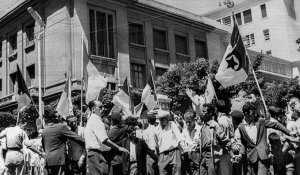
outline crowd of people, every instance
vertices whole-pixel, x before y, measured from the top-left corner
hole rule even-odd
[[[141,119],[131,116],[123,116],[121,112],[115,112],[107,116],[103,115],[103,104],[99,101],[90,101],[88,107],[90,114],[84,126],[79,126],[79,119],[75,116],[68,116],[64,121],[54,109],[45,110],[44,118],[46,126],[34,133],[28,132],[24,127],[27,121],[19,121],[18,125],[6,128],[0,132],[1,145],[0,174],[63,175],[84,174],[99,175],[105,174],[114,175],[222,175],[267,175],[271,174],[278,175],[300,175],[300,141],[299,137],[300,127],[300,103],[296,102],[291,104],[291,114],[282,116],[277,107],[269,106],[267,111],[262,113],[254,101],[247,100],[243,91],[236,100],[245,102],[234,106],[224,100],[217,100],[212,103],[201,104],[197,110],[189,109],[184,112],[164,110],[160,109],[148,111],[147,118]]]

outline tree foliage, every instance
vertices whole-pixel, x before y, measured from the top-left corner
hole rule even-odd
[[[16,123],[16,117],[14,117],[11,113],[7,112],[0,112],[0,131],[4,128],[8,127],[12,125],[15,125]]]

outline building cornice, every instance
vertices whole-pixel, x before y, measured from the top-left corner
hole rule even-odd
[[[183,25],[187,27],[191,27],[199,29],[203,31],[211,32],[212,31],[222,34],[227,34],[231,28],[226,26],[222,25],[215,21],[202,16],[197,15],[177,8],[161,3],[156,1],[142,0],[138,0],[138,2],[128,4],[128,9],[129,11],[141,13],[155,19],[155,15],[158,18],[165,19],[172,22]]]

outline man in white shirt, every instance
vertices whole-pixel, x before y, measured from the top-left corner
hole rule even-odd
[[[181,175],[181,163],[182,165],[181,156],[181,152],[179,148],[179,146],[183,147],[183,143],[184,139],[177,126],[173,121],[169,121],[170,114],[168,111],[160,110],[159,109],[157,116],[157,117],[160,121],[160,126],[159,124],[158,128],[155,133],[156,145],[158,149],[159,155],[159,160],[158,162],[160,175]]]
[[[148,121],[149,125],[147,129],[144,131],[143,136],[144,139],[146,143],[151,150],[155,152],[156,151],[155,149],[156,145],[154,137],[155,130],[158,129],[155,126],[156,120],[156,116],[152,114],[151,114],[149,115],[148,116]],[[158,171],[154,169],[153,166],[154,160],[147,155],[147,173],[153,175],[159,173],[155,171]]]
[[[185,112],[184,116],[187,127],[184,128],[182,134],[184,138],[185,142],[184,152],[188,153],[188,157],[185,153],[184,159],[186,166],[182,167],[186,167],[186,171],[190,174],[194,175],[198,175],[200,173],[199,172],[200,152],[198,143],[200,138],[201,126],[197,124],[195,119],[196,117],[196,113],[194,110],[190,109]]]
[[[118,146],[114,143],[108,138],[106,130],[105,125],[100,117],[103,110],[103,104],[99,101],[96,100],[94,101],[89,102],[88,106],[90,111],[91,111],[91,115],[87,123],[85,131],[85,140],[86,148],[88,152],[88,157],[87,161],[88,165],[88,170],[90,174],[97,175],[108,174],[109,170],[108,169],[108,164],[105,157],[110,149],[115,149],[122,152],[128,153],[128,152],[125,148],[121,147]]]

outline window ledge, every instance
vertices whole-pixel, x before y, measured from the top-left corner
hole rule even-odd
[[[189,57],[190,59],[190,55],[188,55],[180,53],[176,53],[176,55],[185,57]]]
[[[155,51],[166,52],[164,53],[169,53],[169,50],[160,49],[158,48],[154,48]]]
[[[146,46],[144,45],[142,45],[134,43],[130,43],[131,46],[137,47],[141,47],[146,48]]]
[[[33,50],[34,46],[35,46],[35,42],[34,41],[30,41],[26,47],[25,48],[25,52],[27,53]]]
[[[9,61],[11,62],[17,59],[17,53],[15,50],[14,53],[10,54],[8,57]]]
[[[115,64],[116,60],[117,59],[105,57],[96,55],[92,55],[89,57],[93,60],[100,60],[110,62],[114,62]]]

